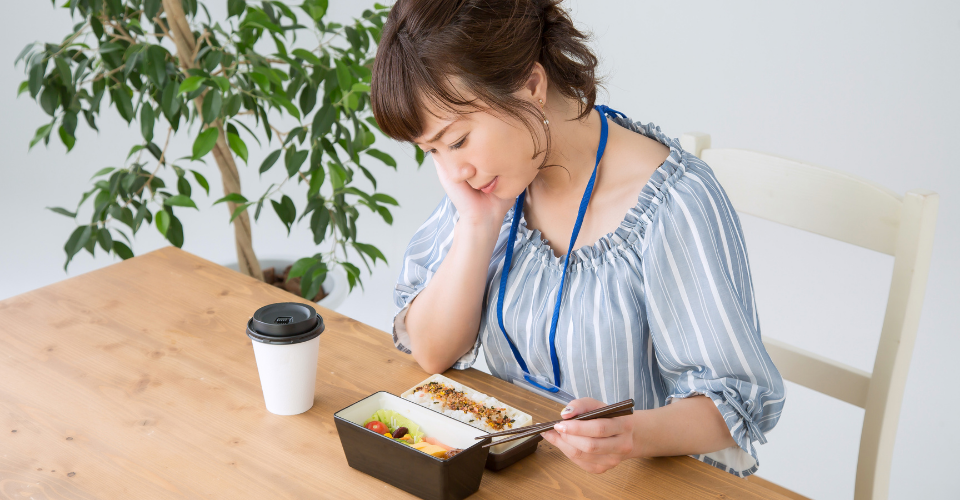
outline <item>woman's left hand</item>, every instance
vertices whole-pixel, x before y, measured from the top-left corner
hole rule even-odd
[[[586,471],[599,474],[614,467],[624,460],[638,456],[636,442],[635,415],[612,418],[602,418],[584,421],[573,420],[556,424],[554,429],[542,434],[546,440],[558,448],[575,463]],[[561,414],[561,418],[568,419],[606,405],[592,398],[582,398],[570,402]]]

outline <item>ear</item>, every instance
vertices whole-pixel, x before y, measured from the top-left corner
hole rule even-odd
[[[541,99],[546,104],[548,85],[547,75],[544,68],[539,62],[535,62],[530,74],[524,86],[520,92],[522,98],[529,98],[536,102]]]

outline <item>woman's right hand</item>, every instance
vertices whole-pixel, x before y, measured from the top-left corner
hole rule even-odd
[[[471,167],[462,167],[456,172],[441,165],[435,156],[434,161],[439,179],[446,193],[456,208],[460,217],[460,221],[476,225],[494,225],[499,228],[507,212],[516,202],[512,199],[502,199],[492,194],[488,194],[473,188],[466,181],[476,174]]]

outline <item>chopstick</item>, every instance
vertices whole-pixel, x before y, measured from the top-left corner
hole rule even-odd
[[[631,399],[596,409],[568,419],[563,419],[545,423],[498,432],[475,437],[477,440],[503,436],[514,435],[510,438],[497,441],[493,441],[483,446],[485,448],[504,443],[532,436],[548,430],[558,423],[571,420],[590,420],[598,418],[612,418],[629,415],[633,413],[634,400]]]

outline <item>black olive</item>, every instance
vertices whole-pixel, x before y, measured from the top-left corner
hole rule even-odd
[[[393,432],[392,437],[396,439],[400,439],[401,438],[408,433],[408,429],[406,427],[400,426],[402,427],[399,427]]]

